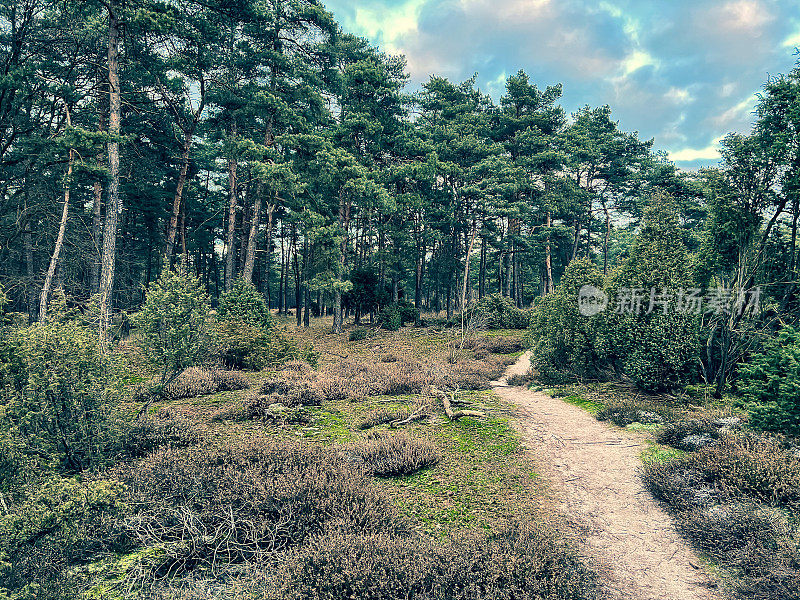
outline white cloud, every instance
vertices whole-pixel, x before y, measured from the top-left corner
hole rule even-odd
[[[688,89],[684,88],[672,87],[665,93],[665,97],[671,101],[676,104],[688,104],[694,100]]]
[[[667,152],[671,161],[678,162],[685,162],[703,160],[716,160],[720,158],[719,144],[722,138],[718,136],[711,144],[704,148],[697,149],[693,148],[686,148],[676,151]]]
[[[397,43],[404,37],[417,32],[419,12],[427,0],[410,0],[405,3],[390,9],[384,7],[376,8],[358,7],[355,11],[354,26],[358,33],[372,39],[380,39],[384,50],[391,52],[397,52],[402,50],[402,46]]]
[[[785,39],[782,43],[782,47],[789,48],[800,47],[800,30],[799,30]]]
[[[622,70],[625,76],[629,75],[641,68],[650,65],[657,66],[658,62],[652,55],[645,51],[637,49],[630,53],[621,63]]]

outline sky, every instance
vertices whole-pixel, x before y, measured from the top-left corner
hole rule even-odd
[[[412,91],[434,74],[460,82],[478,73],[478,86],[497,100],[504,92],[505,78],[523,68],[539,87],[563,83],[562,105],[569,114],[582,106],[610,105],[614,117],[625,131],[638,131],[642,139],[654,139],[654,149],[667,151],[671,160],[684,170],[717,164],[719,141],[729,132],[749,132],[757,96],[768,77],[789,72],[796,63],[795,48],[800,46],[800,0],[612,0],[327,0],[326,4],[345,30],[365,37],[385,52],[405,55]]]

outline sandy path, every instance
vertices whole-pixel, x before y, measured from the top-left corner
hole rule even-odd
[[[583,410],[542,393],[506,385],[506,378],[514,374],[526,372],[531,365],[527,353],[507,370],[505,377],[493,384],[497,394],[521,408],[518,423],[529,449],[536,457],[544,475],[548,478],[553,491],[562,500],[562,510],[585,527],[588,550],[607,572],[610,598],[632,600],[716,600],[722,597],[714,590],[715,583],[700,567],[700,563],[692,551],[676,532],[669,517],[643,487],[637,472],[641,464],[639,455],[645,444],[637,437],[598,421]]]

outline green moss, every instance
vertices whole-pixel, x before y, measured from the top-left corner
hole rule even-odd
[[[648,440],[648,446],[640,455],[641,460],[645,463],[666,463],[681,457],[687,453],[683,451],[669,446],[664,446]]]
[[[597,415],[600,410],[605,406],[602,403],[589,400],[577,395],[573,394],[562,398],[563,401],[578,407],[593,415]]]

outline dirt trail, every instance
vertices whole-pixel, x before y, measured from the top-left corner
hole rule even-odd
[[[585,528],[588,550],[607,573],[610,598],[630,600],[717,600],[722,597],[714,588],[714,580],[702,570],[700,561],[675,531],[670,518],[644,488],[636,471],[641,465],[639,454],[646,447],[639,437],[600,422],[583,410],[540,392],[533,392],[521,387],[508,387],[505,380],[512,375],[525,373],[531,367],[527,353],[506,371],[506,375],[493,385],[497,394],[520,407],[519,425],[529,449],[536,457],[554,492],[562,500],[562,510]]]

